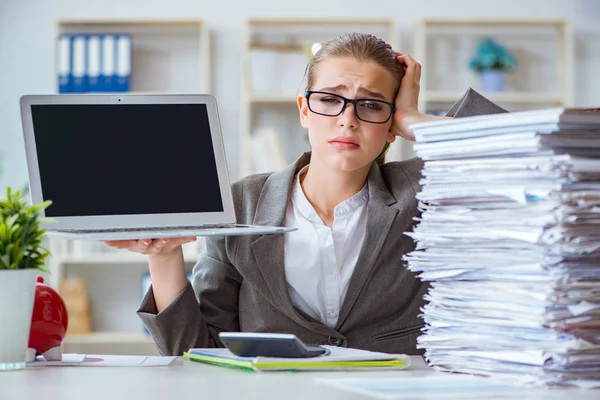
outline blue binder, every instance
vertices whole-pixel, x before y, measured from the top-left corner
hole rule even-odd
[[[100,86],[99,90],[102,92],[112,92],[116,91],[116,39],[115,35],[109,34],[101,36],[101,53],[102,51],[100,77],[99,75]]]
[[[97,35],[89,35],[87,41],[87,91],[92,92],[97,92],[102,91],[102,85],[100,80],[101,60],[101,36]]]
[[[117,43],[117,78],[116,91],[121,92],[126,92],[130,90],[132,49],[132,39],[130,34],[119,34],[116,39]]]
[[[70,93],[72,89],[72,56],[71,58],[72,48],[71,37],[67,34],[61,34],[58,38],[57,54],[58,56],[58,89],[59,93]]]
[[[72,38],[72,86],[71,88],[73,93],[82,93],[87,91],[87,63],[86,59],[87,45],[87,37],[84,35],[73,35]]]

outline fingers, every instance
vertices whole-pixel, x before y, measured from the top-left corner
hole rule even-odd
[[[171,252],[181,245],[195,241],[196,241],[196,237],[188,237],[184,238],[172,238],[150,239],[104,241],[103,243],[111,247],[119,249],[123,249],[143,254],[159,254]]]
[[[127,250],[144,254],[147,254],[147,249],[152,245],[152,239],[141,239],[139,240],[113,240],[103,241],[104,244],[110,247]]]
[[[137,240],[109,240],[107,241],[103,241],[104,244],[110,247],[113,247],[119,249],[127,249],[137,244]]]
[[[153,254],[155,255],[169,253],[182,245],[196,240],[195,236],[194,238],[166,238],[150,240],[142,240],[141,246],[144,246],[139,249],[145,253],[143,254]]]
[[[145,254],[149,254],[150,249],[153,247],[154,243],[157,240],[147,239],[141,239],[137,241],[136,246],[134,249],[130,249],[130,250],[139,252],[140,253]]]
[[[397,60],[401,63],[403,63],[406,67],[405,71],[405,75],[413,75],[411,80],[419,82],[421,75],[421,64],[415,61],[410,55],[406,54],[402,54],[397,56]]]

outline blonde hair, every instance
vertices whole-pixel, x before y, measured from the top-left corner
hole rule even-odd
[[[313,56],[306,68],[305,73],[307,85],[306,90],[312,89],[315,81],[316,67],[324,60],[331,57],[354,59],[361,62],[365,62],[369,61],[373,62],[390,72],[396,79],[396,84],[394,88],[394,94],[399,89],[401,81],[404,75],[404,68],[396,59],[396,55],[393,48],[383,40],[373,35],[362,33],[351,33],[337,37],[322,44],[316,44],[312,46]],[[389,147],[389,143],[386,143],[382,151],[375,161],[380,165],[385,162],[385,155]]]

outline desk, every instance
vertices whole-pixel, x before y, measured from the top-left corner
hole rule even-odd
[[[161,399],[194,400],[204,399],[215,400],[225,399],[296,400],[338,399],[355,400],[373,398],[340,390],[314,382],[315,377],[349,377],[392,378],[448,375],[428,369],[420,357],[411,357],[413,365],[409,370],[369,372],[301,372],[297,373],[283,372],[256,373],[208,365],[181,359],[167,367],[44,367],[28,368],[22,371],[0,372],[0,400],[7,400],[126,400],[138,399],[147,400]],[[523,393],[512,398],[543,399],[600,399],[600,390],[570,390],[546,390],[537,395],[526,397]]]

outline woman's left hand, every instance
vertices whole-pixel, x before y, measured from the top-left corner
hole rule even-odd
[[[396,57],[397,61],[405,65],[405,73],[396,96],[395,101],[396,110],[393,116],[393,122],[391,128],[391,132],[408,140],[414,141],[415,137],[409,127],[410,124],[421,121],[426,117],[418,111],[418,102],[420,87],[421,65],[413,59],[410,55],[396,52]]]

